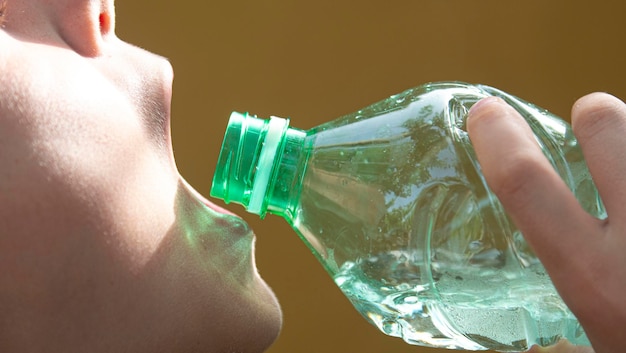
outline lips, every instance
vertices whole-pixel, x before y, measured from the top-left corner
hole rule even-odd
[[[237,215],[228,210],[217,205],[210,201],[194,188],[183,178],[181,176],[181,181],[185,187],[198,202],[210,209],[216,212],[233,216],[238,217]]]

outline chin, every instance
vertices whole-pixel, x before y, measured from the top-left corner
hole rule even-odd
[[[256,349],[252,349],[248,352],[263,352],[273,344],[279,336],[282,328],[282,311],[279,303],[271,288],[259,277],[256,283],[257,288],[256,293],[256,314],[248,316],[255,316],[255,319],[247,322],[254,322],[253,327],[248,327],[257,338],[253,344],[256,345]]]

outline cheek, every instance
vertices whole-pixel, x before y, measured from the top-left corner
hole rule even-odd
[[[0,311],[8,322],[15,318],[15,330],[32,333],[38,327],[43,331],[59,325],[71,327],[68,331],[114,332],[120,337],[126,337],[115,325],[131,312],[144,319],[149,313],[139,310],[146,307],[142,302],[151,302],[151,309],[156,310],[153,291],[155,284],[148,274],[155,258],[162,252],[163,241],[175,222],[174,208],[177,185],[176,176],[152,153],[120,154],[109,154],[106,159],[118,162],[94,166],[93,161],[66,155],[61,158],[51,154],[39,153],[37,159],[19,158],[20,162],[0,174],[0,283]],[[131,333],[137,329],[124,324],[119,326]]]
[[[173,224],[175,217],[173,212],[177,181],[174,171],[139,133],[132,133],[132,129],[122,129],[116,137],[111,127],[98,138],[88,131],[77,131],[75,126],[65,137],[51,133],[46,136],[39,135],[34,138],[24,133],[6,146],[0,154],[0,165],[4,166],[0,178],[0,253],[0,261],[12,262],[17,269],[29,268],[26,263],[46,277],[46,272],[70,273],[96,267],[111,262],[123,264],[130,269],[137,269],[143,265],[157,246],[162,236]],[[82,266],[78,263],[75,270],[62,268],[66,262],[85,262]]]

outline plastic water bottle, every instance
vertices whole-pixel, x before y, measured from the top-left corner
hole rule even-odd
[[[247,114],[233,113],[229,121],[212,186],[211,196],[244,205],[248,211],[264,217],[268,212],[283,217],[306,244],[359,312],[386,334],[403,338],[409,344],[471,350],[523,351],[535,344],[546,346],[565,338],[575,344],[589,345],[582,327],[560,298],[541,264],[485,182],[466,131],[466,118],[469,108],[480,99],[494,95],[502,98],[518,110],[528,122],[547,157],[587,211],[598,217],[605,217],[605,212],[580,150],[568,124],[548,112],[494,88],[454,82],[441,82],[417,87],[307,131],[289,127],[289,120],[275,117],[263,120]]]

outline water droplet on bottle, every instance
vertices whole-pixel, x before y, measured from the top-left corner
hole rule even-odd
[[[470,251],[479,251],[483,246],[482,242],[478,240],[476,240],[469,243],[468,247]]]
[[[406,291],[411,289],[413,287],[407,283],[400,283],[400,284],[396,286],[396,290],[401,291]],[[396,297],[396,301],[398,300]]]
[[[414,304],[418,303],[419,300],[417,296],[411,295],[404,298],[404,303],[407,304]]]

